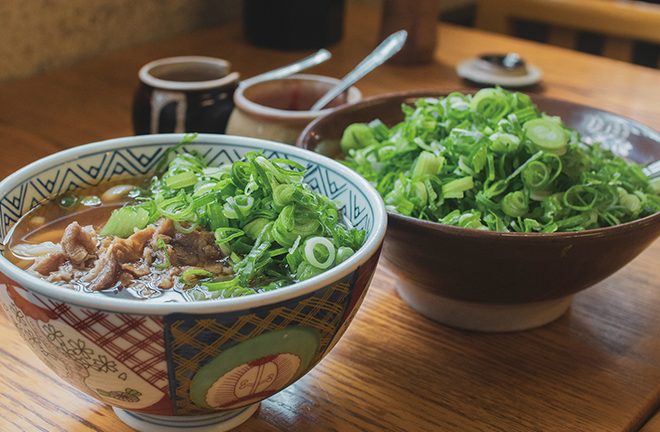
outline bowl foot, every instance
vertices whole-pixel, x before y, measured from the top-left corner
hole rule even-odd
[[[504,332],[524,330],[542,326],[558,318],[569,308],[573,296],[571,295],[557,299],[523,304],[491,304],[470,302],[440,297],[416,286],[399,280],[396,285],[397,290],[404,301],[421,314],[431,319],[450,326],[462,329],[487,332]]]
[[[214,414],[194,416],[166,416],[145,414],[113,407],[114,412],[124,423],[140,432],[223,432],[228,431],[237,427],[249,419],[255,412],[261,404],[257,403],[246,407],[235,410],[215,413]]]

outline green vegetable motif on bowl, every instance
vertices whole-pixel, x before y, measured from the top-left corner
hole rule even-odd
[[[565,126],[561,119],[541,113],[527,95],[498,88],[487,88],[470,95],[455,92],[441,98],[424,98],[417,100],[414,106],[402,105],[405,120],[390,128],[377,119],[368,124],[360,123],[350,125],[343,134],[340,146],[346,155],[344,163],[362,175],[378,189],[390,211],[417,218],[468,228],[518,232],[543,232],[574,231],[615,225],[650,215],[660,210],[659,185],[652,182],[637,164],[626,161],[598,145],[586,145],[577,132]]]

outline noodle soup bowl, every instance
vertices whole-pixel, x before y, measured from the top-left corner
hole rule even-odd
[[[389,224],[382,257],[397,276],[397,292],[415,310],[432,319],[459,328],[490,332],[522,330],[540,326],[555,320],[567,311],[575,294],[599,282],[623,267],[653,242],[660,234],[660,213],[616,226],[575,232],[562,232],[545,234],[484,231],[446,225],[389,212]],[[540,111],[559,116],[570,127],[579,131],[586,142],[600,142],[617,154],[644,165],[660,159],[660,134],[634,121],[600,110],[560,100],[532,96]],[[434,91],[418,91],[375,97],[351,106],[343,107],[311,123],[300,136],[297,145],[337,159],[344,158],[338,141],[349,124],[380,119],[389,127],[403,120],[401,104],[412,104],[419,98],[444,96],[450,92]]]
[[[38,357],[64,380],[81,391],[112,406],[122,421],[139,430],[225,430],[246,421],[257,408],[260,401],[280,391],[304,375],[332,349],[347,328],[363,299],[377,264],[387,222],[384,206],[376,191],[358,175],[328,158],[290,146],[250,138],[215,135],[200,135],[185,149],[199,151],[211,165],[232,162],[250,151],[261,150],[267,158],[289,158],[308,168],[304,181],[312,188],[337,201],[348,223],[367,232],[365,244],[348,260],[313,278],[275,290],[244,297],[193,302],[141,300],[80,292],[46,282],[17,267],[4,257],[0,256],[0,305]],[[0,232],[5,241],[20,217],[38,204],[63,192],[96,185],[110,180],[151,174],[165,150],[182,140],[181,134],[121,138],[82,146],[55,154],[27,166],[0,182]]]

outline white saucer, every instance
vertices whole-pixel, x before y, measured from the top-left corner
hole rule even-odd
[[[479,59],[473,58],[459,64],[456,68],[457,74],[461,77],[480,84],[493,85],[499,85],[505,87],[522,87],[532,85],[537,83],[541,80],[542,74],[540,69],[533,65],[527,65],[527,74],[520,76],[505,76],[493,74],[476,67],[475,64]]]

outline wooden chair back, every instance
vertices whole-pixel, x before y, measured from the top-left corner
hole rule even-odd
[[[515,21],[525,21],[549,25],[546,42],[575,50],[579,32],[589,32],[603,35],[604,40],[600,54],[607,57],[632,62],[634,43],[645,42],[660,46],[660,5],[633,0],[478,0],[476,24],[479,28],[500,33],[513,34]],[[657,49],[653,65],[660,67]]]

